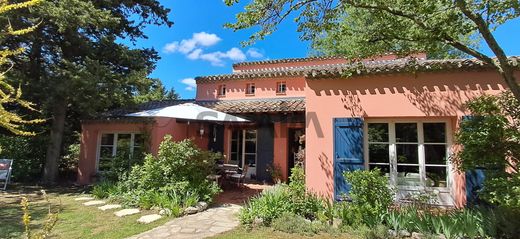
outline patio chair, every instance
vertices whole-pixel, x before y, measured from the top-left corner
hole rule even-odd
[[[246,164],[243,168],[241,173],[236,173],[228,176],[232,180],[236,180],[237,186],[239,187],[243,184],[249,168],[249,165]]]
[[[10,179],[12,168],[13,160],[11,159],[0,159],[0,181],[4,181],[4,183],[3,190],[5,191],[7,187],[7,185],[10,181]]]

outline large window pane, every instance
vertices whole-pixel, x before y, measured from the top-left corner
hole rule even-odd
[[[368,125],[368,132],[369,142],[388,142],[389,140],[389,135],[388,124],[384,123],[371,123],[369,124]]]
[[[414,144],[405,144],[407,145],[402,144],[398,144],[396,145],[397,151],[397,163],[400,164],[417,164],[419,163],[418,158],[418,145]]]
[[[427,166],[426,169],[426,186],[431,187],[447,187],[447,168],[445,167],[439,167]]]
[[[255,139],[256,141],[256,130],[247,130],[245,131],[246,135],[245,136],[246,140],[249,139]]]
[[[137,147],[144,146],[144,136],[141,134],[135,134],[134,137],[134,147]]]
[[[385,144],[370,144],[369,147],[369,162],[372,163],[388,163],[390,162],[389,157],[389,145]]]
[[[256,142],[254,141],[245,141],[245,153],[256,153]]]
[[[112,157],[113,155],[113,148],[109,146],[108,147],[106,146],[102,146],[100,149],[100,157],[109,158],[107,157]]]
[[[246,154],[245,157],[245,163],[249,165],[251,167],[255,167],[256,165],[256,154]]]
[[[415,123],[397,123],[395,124],[396,138],[396,142],[418,142],[417,135],[417,124]]]
[[[427,143],[445,143],[446,141],[445,123],[425,123],[423,124],[424,136],[424,141]]]
[[[113,145],[114,135],[115,134],[102,134],[101,143],[101,145]]]
[[[116,155],[124,152],[129,153],[131,144],[131,134],[118,134],[117,143],[117,151]]]
[[[444,145],[425,145],[425,158],[426,164],[440,164],[445,165],[446,163],[446,146]]]
[[[420,178],[419,167],[417,166],[398,166],[397,169],[398,173],[397,175],[397,179],[398,185],[407,186],[421,186],[421,182]]]

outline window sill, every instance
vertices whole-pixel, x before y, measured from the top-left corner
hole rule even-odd
[[[286,95],[286,93],[282,92],[277,92],[276,95]]]
[[[253,94],[246,94],[244,95],[250,97],[251,96],[255,96],[254,92]]]

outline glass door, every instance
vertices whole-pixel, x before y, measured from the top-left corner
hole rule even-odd
[[[231,148],[229,163],[238,165],[239,167],[243,167],[244,165],[248,165],[248,171],[246,177],[251,178],[251,176],[256,175],[257,144],[257,131],[249,129],[245,130],[240,129],[232,131]]]

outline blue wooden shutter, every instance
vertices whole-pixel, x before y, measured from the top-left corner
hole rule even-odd
[[[475,205],[479,203],[479,199],[478,195],[479,193],[483,188],[483,186],[485,178],[484,170],[482,169],[476,169],[465,172],[466,184],[466,205],[469,206]],[[462,118],[462,122],[465,121],[474,119],[474,116],[463,116]]]
[[[364,168],[363,144],[364,142],[363,137],[363,120],[360,118],[338,118],[334,120],[334,196],[335,200],[341,200],[342,196],[350,191],[350,185],[345,180],[343,176],[343,172],[348,171],[359,170]]]

